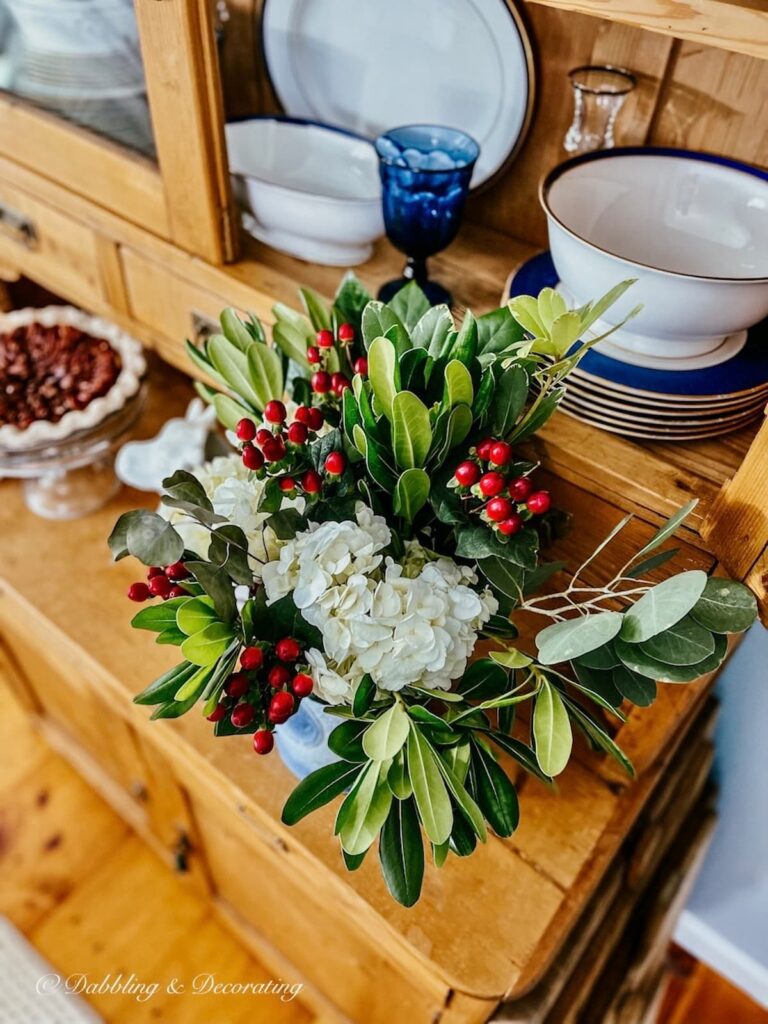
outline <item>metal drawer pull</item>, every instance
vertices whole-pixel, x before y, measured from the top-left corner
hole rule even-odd
[[[0,203],[0,232],[13,241],[29,249],[37,248],[39,239],[34,223],[22,213]]]

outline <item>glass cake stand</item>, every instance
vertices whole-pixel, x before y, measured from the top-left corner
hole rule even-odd
[[[26,505],[34,513],[47,519],[62,520],[79,518],[101,508],[122,486],[114,473],[114,461],[118,450],[135,425],[144,407],[147,386],[143,383],[139,390],[122,408],[111,414],[94,427],[74,433],[60,440],[22,449],[0,448],[0,477],[22,478]]]

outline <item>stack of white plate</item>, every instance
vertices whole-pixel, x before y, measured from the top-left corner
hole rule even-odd
[[[719,353],[667,360],[642,357],[632,362],[614,357],[615,349],[603,344],[588,352],[567,380],[567,391],[559,409],[578,419],[608,431],[637,439],[680,440],[705,439],[740,429],[762,415],[768,403],[768,320],[725,340]],[[521,294],[535,295],[545,287],[557,287],[558,280],[550,255],[547,251],[527,262],[512,277],[505,298]]]

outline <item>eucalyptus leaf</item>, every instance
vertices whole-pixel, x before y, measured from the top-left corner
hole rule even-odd
[[[649,573],[656,568],[662,565],[679,554],[679,548],[672,548],[652,555],[631,566],[627,571],[627,575],[634,578],[639,578]]]
[[[177,562],[182,556],[184,549],[182,538],[168,521],[157,513],[141,510],[139,515],[128,522],[126,537],[126,546],[129,553],[148,566],[160,565],[165,566]]]
[[[633,671],[650,679],[671,683],[684,683],[691,682],[718,668],[727,655],[727,641],[724,635],[716,635],[715,640],[715,651],[697,664],[685,666],[664,664],[644,653],[641,645],[628,643],[618,638],[615,642],[615,649],[623,664]]]
[[[750,627],[757,617],[757,602],[754,594],[746,585],[735,581],[713,577],[708,580],[700,598],[690,613],[692,618],[707,629],[716,633],[741,632]]]
[[[622,616],[619,612],[606,611],[556,623],[545,628],[537,634],[536,639],[540,662],[545,665],[555,664],[577,658],[601,646],[614,638],[622,627]]]
[[[532,728],[535,741],[535,750],[536,758],[541,769],[547,775],[553,777],[561,773],[567,765],[572,750],[572,734],[568,714],[559,692],[545,679],[536,698],[534,708]]]
[[[700,570],[690,570],[666,580],[654,586],[639,599],[624,615],[624,621],[620,631],[622,639],[631,643],[639,643],[645,641],[667,629],[689,613],[701,596],[707,581],[706,573]]]
[[[575,685],[583,692],[592,699],[614,713],[622,701],[622,695],[616,687],[614,683],[611,670],[614,666],[604,669],[598,669],[587,666],[582,660],[572,662],[573,671],[576,677]],[[619,659],[616,657],[616,666],[620,665]]]
[[[616,654],[611,643],[608,643],[592,651],[584,653],[576,659],[577,663],[585,666],[590,669],[607,670],[615,667],[620,664],[620,660]]]
[[[689,615],[641,644],[644,653],[661,662],[673,665],[689,665],[698,663],[713,653],[715,645],[714,638],[710,630],[699,624]]]
[[[162,481],[162,487],[166,494],[170,496],[200,507],[208,511],[212,511],[212,505],[201,482],[191,473],[184,470],[178,470]]]
[[[614,684],[623,697],[640,707],[647,707],[656,699],[656,682],[635,672],[623,665],[620,665],[612,670],[612,677]]]
[[[213,600],[219,618],[225,622],[230,622],[234,619],[236,612],[236,604],[231,581],[227,575],[221,568],[204,561],[188,561],[186,566],[204,590]]]
[[[659,546],[670,536],[674,533],[677,528],[693,510],[698,503],[698,499],[693,499],[682,507],[659,528],[649,541],[637,552],[636,560],[654,550]]]
[[[490,657],[492,661],[508,669],[519,669],[524,668],[532,664],[532,659],[521,651],[514,649],[509,649],[498,651],[494,650],[490,652]]]

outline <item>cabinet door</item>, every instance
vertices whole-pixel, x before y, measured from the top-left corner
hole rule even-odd
[[[0,156],[25,166],[191,252],[215,263],[235,257],[231,201],[223,133],[223,112],[210,0],[4,0],[0,2]],[[14,212],[0,208],[0,232],[14,231]]]

